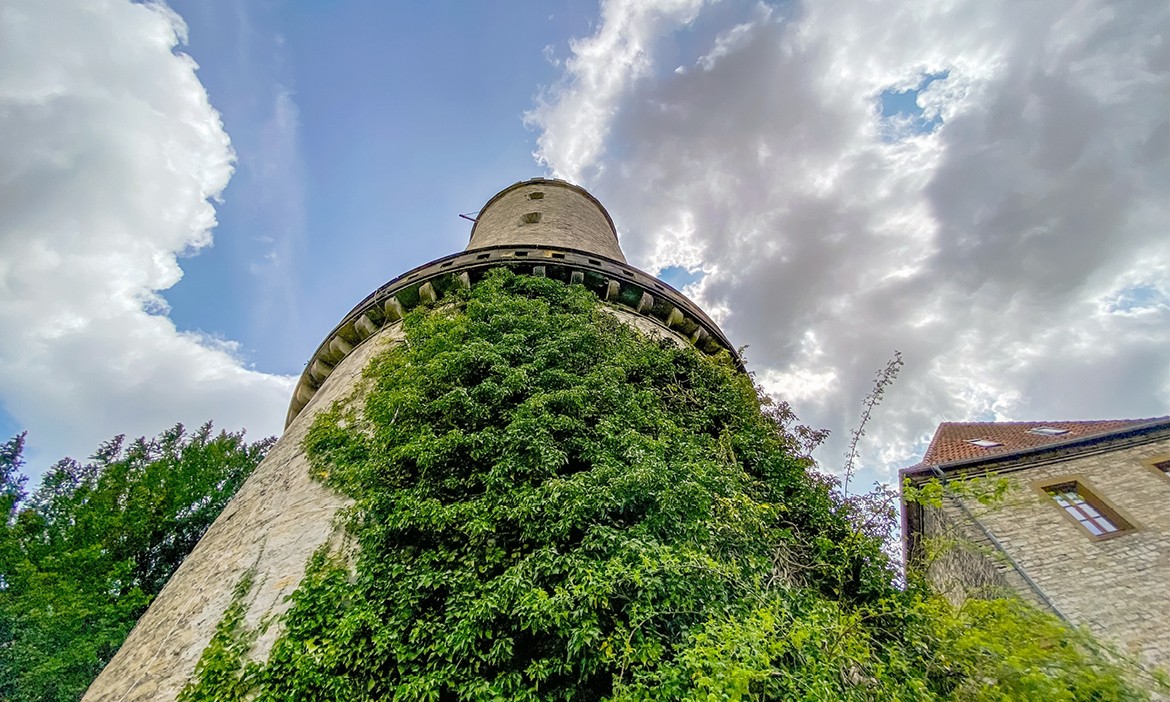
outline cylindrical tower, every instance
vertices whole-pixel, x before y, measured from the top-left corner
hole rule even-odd
[[[602,205],[586,191],[563,181],[537,179],[515,184],[494,196],[481,210],[472,229],[468,250],[504,245],[558,246],[598,255],[625,263],[612,220]]]
[[[366,365],[385,345],[402,339],[401,318],[420,302],[435,302],[454,289],[471,287],[492,268],[507,267],[518,273],[552,278],[592,289],[615,316],[650,335],[692,345],[705,354],[736,354],[714,322],[679,291],[625,263],[612,220],[602,205],[584,189],[563,181],[539,178],[514,184],[492,197],[477,216],[467,249],[416,268],[390,281],[360,302],[325,338],[309,360],[293,392],[284,434],[180,567],[84,697],[86,701],[115,700],[121,702],[174,699],[190,677],[231,602],[235,585],[249,571],[254,583],[247,593],[246,624],[262,632],[249,654],[264,659],[280,632],[279,617],[289,608],[285,598],[297,588],[311,554],[323,545],[343,543],[333,516],[348,500],[311,479],[302,442],[315,414],[354,394]]]

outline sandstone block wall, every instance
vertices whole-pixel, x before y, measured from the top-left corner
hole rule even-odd
[[[1170,459],[1170,437],[1164,436],[1152,442],[1093,453],[1082,453],[1017,471],[999,473],[1010,479],[1012,488],[1005,503],[992,509],[974,509],[979,520],[993,533],[1011,556],[1068,619],[1154,665],[1170,669],[1170,479],[1148,464],[1155,459]],[[1095,539],[1037,486],[1066,480],[1081,483],[1133,525],[1133,530],[1103,539]],[[953,589],[956,579],[975,585],[985,585],[1001,577],[1024,596],[1036,601],[1030,590],[1001,561],[974,558],[957,566],[953,560],[932,574],[944,588]],[[925,519],[928,535],[964,518],[953,504]],[[967,521],[966,533],[983,546],[987,544]]]
[[[388,325],[350,354],[335,368],[307,407],[301,412],[194,549],[132,631],[121,648],[88,690],[84,702],[137,702],[173,700],[187,682],[231,600],[233,588],[247,570],[255,567],[255,582],[246,599],[248,625],[252,628],[285,612],[290,605],[283,600],[297,588],[312,552],[331,539],[341,541],[333,516],[348,500],[311,479],[302,441],[316,414],[351,393],[368,361],[390,343],[403,339],[401,324]],[[265,658],[278,635],[280,626],[271,626],[257,641],[251,654],[258,659]]]
[[[925,546],[927,559],[926,575],[937,591],[957,607],[971,597],[994,597],[1015,594],[1043,608],[1044,603],[1016,571],[1010,562],[980,530],[971,524],[954,499],[947,498],[941,508],[924,509],[922,528],[932,538]]]
[[[659,323],[655,319],[634,313],[626,309],[612,305],[605,305],[600,308],[605,312],[612,315],[623,323],[636,329],[645,336],[656,341],[667,340],[680,348],[684,348],[690,345],[686,338]]]
[[[467,250],[499,245],[559,246],[596,254],[625,263],[612,222],[603,207],[583,190],[563,181],[537,179],[514,185],[495,196],[479,214]]]

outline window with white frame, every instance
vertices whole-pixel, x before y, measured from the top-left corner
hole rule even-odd
[[[1044,487],[1044,491],[1072,518],[1082,527],[1095,537],[1101,537],[1133,529],[1131,525],[1101,500],[1094,495],[1083,485],[1076,481],[1070,481]]]

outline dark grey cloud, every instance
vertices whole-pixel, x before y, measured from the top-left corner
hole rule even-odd
[[[872,378],[895,348],[904,352],[907,365],[872,426],[862,458],[874,477],[914,461],[937,422],[964,419],[1080,419],[1170,414],[1170,90],[1166,7],[1148,3],[879,3],[825,2],[771,7],[757,3],[671,5],[678,22],[627,22],[633,10],[652,15],[654,3],[611,0],[595,36],[577,39],[562,82],[528,117],[541,130],[539,158],[559,175],[585,183],[611,208],[631,261],[652,270],[675,264],[706,272],[688,291],[717,314],[734,342],[750,344],[749,359],[764,384],[792,402],[805,419],[835,432],[820,458],[836,466]],[[924,118],[895,127],[880,111],[880,94],[915,89]],[[602,49],[618,39],[643,48],[638,70],[629,70]],[[581,75],[608,75],[609,91],[591,92]],[[691,53],[680,53],[678,36],[686,36]]]

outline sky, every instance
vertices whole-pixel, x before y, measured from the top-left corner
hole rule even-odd
[[[899,350],[905,363],[861,441],[859,484],[887,481],[920,458],[938,422],[1132,418],[1170,415],[1170,7],[1146,0],[1019,2],[987,0],[781,2],[645,0],[386,3],[192,0],[140,4],[122,0],[7,0],[0,13],[0,435],[28,430],[27,471],[35,475],[62,456],[85,457],[114,434],[152,435],[177,422],[246,429],[251,439],[280,433],[294,380],[323,336],[362,297],[403,271],[465,247],[471,224],[460,218],[518,179],[552,175],[583,185],[607,205],[629,262],[678,286],[716,318],[764,389],[831,436],[817,454],[823,468],[838,471],[876,372]]]

